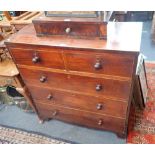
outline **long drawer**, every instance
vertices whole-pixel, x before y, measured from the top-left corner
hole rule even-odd
[[[85,95],[72,93],[63,91],[59,91],[57,90],[38,87],[32,86],[28,86],[29,90],[31,93],[33,99],[37,102],[42,102],[48,104],[49,106],[52,105],[56,105],[73,108],[75,109],[79,109],[87,111],[89,111],[102,114],[112,115],[118,117],[124,118],[126,117],[127,105],[128,105],[126,101],[124,104],[124,102],[113,100],[99,98]]]
[[[116,53],[108,51],[98,52],[92,53],[94,52],[88,52],[77,50],[71,51],[73,50],[64,50],[65,52],[67,66],[68,70],[75,71],[87,72],[91,72],[99,74],[103,74],[115,76],[131,77],[133,73],[134,69],[134,63],[135,55],[132,54]]]
[[[73,75],[61,73],[48,72],[46,71],[31,69],[21,68],[19,65],[19,69],[22,76],[24,80],[27,85],[34,85],[42,87],[51,87],[53,88],[66,90],[75,91],[79,92],[83,94],[88,94],[96,96],[104,96],[121,99],[128,100],[130,92],[130,82],[128,81],[123,81],[108,79],[101,78],[97,78],[82,76]]]
[[[25,49],[11,48],[11,50],[10,50],[17,65],[18,64],[29,65],[31,66],[44,67],[60,69],[65,69],[61,50],[55,49],[51,49],[53,48],[47,49],[47,48],[43,50]]]
[[[64,121],[71,123],[82,125],[88,127],[90,127],[100,129],[104,129],[114,131],[120,133],[124,133],[125,129],[125,119],[121,119],[113,117],[100,115],[98,114],[94,114],[89,112],[72,109],[68,108],[51,105],[51,106],[39,103],[36,103],[40,118],[45,119],[52,118]]]

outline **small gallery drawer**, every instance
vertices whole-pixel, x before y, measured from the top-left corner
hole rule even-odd
[[[98,23],[100,24],[92,23],[91,24],[72,22],[53,22],[45,22],[47,23],[41,22],[39,23],[34,21],[33,20],[34,26],[38,36],[51,35],[59,35],[72,36],[80,38],[83,37],[95,37],[106,38],[107,32],[107,23]]]
[[[63,61],[62,56],[61,50],[55,49],[51,49],[39,50],[25,49],[11,48],[10,50],[13,57],[16,62],[16,64],[28,65],[32,66],[45,67],[51,68],[50,67],[58,69],[65,69]]]
[[[89,111],[97,113],[110,115],[118,117],[125,118],[126,117],[127,105],[129,104],[120,101],[105,99],[90,96],[79,94],[81,95],[77,94],[63,91],[61,91],[50,89],[32,86],[28,86],[29,90],[31,93],[33,99],[37,102],[41,102],[45,103],[49,105],[57,105],[71,108],[85,110],[85,111]]]
[[[82,76],[73,75],[61,73],[57,73],[44,71],[39,70],[22,68],[19,65],[19,70],[24,80],[27,85],[34,85],[42,87],[51,87],[56,89],[60,89],[74,91],[79,92],[82,94],[87,94],[95,96],[104,96],[109,97],[122,99],[126,101],[129,97],[131,87],[131,83],[128,81],[122,81],[110,79],[101,78],[97,78]]]
[[[66,58],[67,66],[68,70],[74,71],[89,72],[116,76],[131,77],[133,73],[134,63],[134,55],[122,54],[121,53],[105,52],[104,51],[99,53],[95,52],[95,53],[87,51],[77,51],[69,50],[65,50],[64,49]]]
[[[109,116],[105,115],[96,114],[84,111],[77,110],[63,107],[53,105],[51,106],[39,103],[36,103],[38,112],[41,119],[45,119],[52,118],[64,121],[71,123],[78,124],[83,126],[95,128],[100,129],[104,129],[114,131],[120,133],[124,133],[125,129],[125,119],[122,119]]]

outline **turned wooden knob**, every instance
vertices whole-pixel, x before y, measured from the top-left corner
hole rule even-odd
[[[50,93],[47,97],[48,100],[51,100],[53,97]]]
[[[101,69],[102,69],[102,64],[100,62],[96,62],[94,66],[94,67],[96,70]]]
[[[96,107],[97,110],[101,110],[103,107],[104,106],[100,103],[98,103]]]
[[[41,76],[40,81],[41,83],[42,81],[42,83],[46,81],[48,79],[44,76]]]
[[[66,28],[65,31],[68,35],[71,31],[71,28]]]
[[[38,63],[40,60],[41,59],[37,56],[34,56],[32,59],[33,64],[34,63]]]
[[[58,111],[56,110],[51,114],[54,116],[56,116],[58,113]]]
[[[98,91],[102,90],[102,85],[101,84],[97,84],[96,87],[96,91]]]
[[[103,125],[103,120],[100,119],[98,122],[99,127],[100,126]]]

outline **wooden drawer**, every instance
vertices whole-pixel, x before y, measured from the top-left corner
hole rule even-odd
[[[88,127],[90,127],[100,129],[104,129],[114,131],[120,133],[124,133],[125,129],[125,119],[121,119],[104,115],[101,115],[88,112],[84,111],[77,110],[68,108],[61,107],[53,105],[48,105],[37,103],[36,103],[40,118],[45,119],[52,118],[64,121],[71,123],[82,125]]]
[[[75,91],[85,94],[87,94],[95,96],[104,96],[121,99],[128,100],[130,92],[130,82],[128,81],[122,81],[109,79],[101,78],[96,78],[83,76],[71,75],[67,74],[50,72],[32,69],[21,68],[19,65],[19,69],[22,76],[24,80],[27,85],[34,85],[42,87],[51,87],[53,88],[66,90]]]
[[[89,37],[95,37],[106,38],[107,34],[107,23],[86,23],[71,22],[57,21],[43,22],[39,21],[41,22],[36,21],[38,22],[33,21],[34,25],[36,31],[38,36],[51,35],[58,35],[73,36],[78,38]]]
[[[127,105],[129,104],[120,101],[104,99],[85,95],[81,95],[73,93],[71,93],[63,91],[57,91],[57,90],[41,88],[41,87],[28,86],[29,89],[31,93],[33,99],[37,101],[35,102],[41,102],[45,103],[49,105],[56,105],[73,108],[75,109],[79,109],[87,111],[91,111],[97,113],[112,115],[118,117],[124,118],[126,117]]]
[[[50,68],[50,67],[58,69],[64,69],[64,64],[63,62],[62,55],[61,51],[57,49],[53,49],[39,50],[25,49],[11,48],[10,50],[13,57],[17,64],[20,64],[33,66],[46,67]]]
[[[67,65],[68,70],[75,71],[87,72],[91,72],[95,73],[111,75],[127,77],[131,77],[133,73],[134,63],[134,58],[135,56],[131,54],[125,54],[110,52],[94,52],[96,53],[85,51],[79,51],[65,50]]]

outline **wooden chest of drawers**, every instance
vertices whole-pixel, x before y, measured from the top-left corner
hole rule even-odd
[[[115,33],[112,37],[109,33],[107,41],[96,39],[93,40],[66,38],[62,36],[48,37],[37,37],[33,25],[29,25],[5,42],[15,62],[26,85],[31,95],[33,102],[33,106],[41,120],[45,120],[53,118],[68,122],[98,129],[103,129],[116,132],[120,136],[125,136],[127,132],[128,119],[132,95],[133,89],[133,84],[138,56],[140,47],[141,35],[141,30],[142,26],[141,23],[116,23],[108,23],[110,34],[114,28],[117,34],[117,38],[114,39]],[[128,32],[130,28],[130,34]]]

